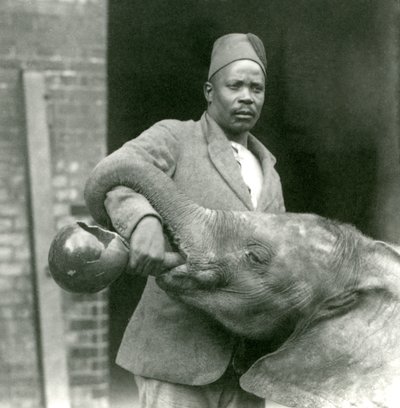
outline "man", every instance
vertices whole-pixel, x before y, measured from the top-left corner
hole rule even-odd
[[[188,196],[202,206],[216,209],[279,212],[284,211],[280,180],[274,168],[275,159],[267,149],[249,133],[259,118],[264,101],[266,69],[265,51],[261,40],[253,34],[228,34],[218,39],[213,46],[208,79],[203,88],[208,108],[199,121],[163,120],[120,148],[134,161],[150,163],[166,172]],[[149,277],[141,300],[126,330],[117,358],[117,363],[134,374],[138,387],[141,407],[185,407],[189,408],[230,407],[264,407],[264,401],[241,390],[238,384],[238,375],[234,368],[239,366],[238,347],[240,341],[199,311],[191,309],[169,298],[155,283],[154,278]],[[163,234],[162,220],[144,197],[121,185],[108,193],[105,206],[113,228],[130,242],[130,270],[145,277],[162,267],[166,244]]]

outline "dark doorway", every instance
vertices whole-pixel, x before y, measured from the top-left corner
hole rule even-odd
[[[277,167],[282,179],[287,209],[291,211],[314,212],[354,224],[365,232],[379,235],[376,207],[379,183],[378,175],[384,161],[380,147],[382,138],[395,138],[398,123],[396,108],[396,71],[389,67],[397,63],[395,29],[396,1],[332,0],[311,1],[266,0],[179,0],[142,2],[127,0],[110,0],[109,5],[109,56],[108,75],[109,99],[108,122],[109,127],[108,148],[110,152],[159,120],[168,118],[183,119],[198,119],[205,108],[202,86],[206,78],[212,43],[218,36],[230,32],[252,32],[260,36],[265,44],[268,62],[267,98],[263,116],[254,132],[278,158]],[[139,299],[144,282],[134,278],[124,277],[111,288],[111,359],[115,357],[126,324]],[[132,380],[126,372],[113,365],[111,387],[113,396],[124,390],[129,394]],[[392,160],[397,165],[397,157]]]

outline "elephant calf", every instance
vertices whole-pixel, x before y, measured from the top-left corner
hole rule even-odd
[[[241,378],[242,388],[262,397],[266,397],[286,406],[302,408],[356,407],[360,408],[377,407],[398,408],[400,399],[400,314],[398,309],[400,290],[400,255],[392,246],[366,237],[352,227],[309,214],[268,214],[253,212],[231,212],[205,209],[198,206],[177,190],[172,181],[157,169],[120,157],[118,161],[105,159],[93,170],[86,187],[85,196],[92,215],[102,225],[108,220],[103,205],[106,192],[117,185],[125,185],[145,195],[162,217],[169,233],[186,263],[156,277],[158,285],[170,295],[207,313],[236,334],[267,343],[281,339],[274,351],[257,360]]]

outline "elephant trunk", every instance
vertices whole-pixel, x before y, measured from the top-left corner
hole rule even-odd
[[[170,232],[175,242],[184,253],[193,240],[194,225],[203,225],[216,216],[216,211],[207,210],[191,201],[186,195],[179,191],[173,181],[167,175],[157,168],[147,163],[140,163],[124,158],[116,160],[111,154],[96,166],[88,178],[85,188],[84,195],[87,206],[95,221],[102,225],[107,225],[108,217],[104,205],[107,192],[117,186],[126,186],[145,196],[150,203],[161,216],[165,225]]]

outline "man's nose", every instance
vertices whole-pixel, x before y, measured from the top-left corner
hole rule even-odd
[[[240,102],[248,104],[250,104],[254,102],[253,96],[251,90],[245,87],[241,90],[240,99],[239,97]]]

